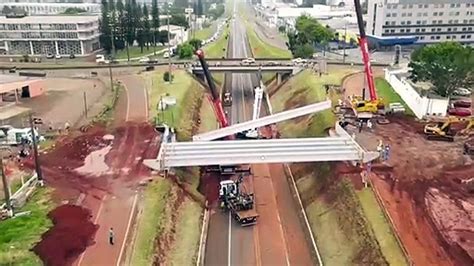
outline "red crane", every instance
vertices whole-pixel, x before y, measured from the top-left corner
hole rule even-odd
[[[370,101],[375,102],[379,102],[376,94],[375,85],[373,77],[373,73],[371,67],[367,41],[362,14],[362,10],[361,5],[359,0],[354,0],[355,10],[356,12],[358,25],[360,34],[359,41],[360,48],[362,53],[362,57],[364,65],[364,69],[369,90],[370,96]]]
[[[225,114],[223,109],[222,104],[220,97],[213,80],[206,61],[205,60],[203,51],[199,49],[200,50],[197,50],[195,54],[196,54],[199,60],[201,65],[207,82],[209,86],[209,88],[211,92],[213,107],[221,128],[227,127],[229,125]]]

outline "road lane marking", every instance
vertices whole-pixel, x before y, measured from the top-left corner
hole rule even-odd
[[[258,224],[256,225],[254,225],[254,231],[253,229],[254,238],[255,252],[256,264],[257,266],[261,266],[261,259],[260,248],[259,237]],[[254,204],[256,205],[255,202]]]
[[[145,105],[144,103],[145,109],[145,121],[148,121],[149,111],[148,93],[148,89],[147,91],[146,86],[143,86],[143,90],[145,98]],[[152,86],[150,90],[150,91],[153,90]]]
[[[125,83],[123,81],[122,83],[124,88],[126,92],[127,104],[126,112],[125,121],[128,121],[129,120],[130,104],[130,98],[129,91]]]
[[[280,230],[280,233],[283,240],[285,253],[286,263],[287,266],[290,266],[289,257],[287,245],[287,240],[286,240],[279,212],[277,205],[276,196],[275,192],[274,185],[271,178],[269,178],[271,185],[272,194],[274,195],[274,198],[276,206],[275,206],[276,208],[277,218]]]
[[[99,206],[99,208],[97,212],[96,218],[94,220],[94,224],[97,224],[99,218],[102,211],[103,206],[107,195],[104,195],[101,200],[101,202]],[[80,266],[83,260],[87,250],[87,248],[81,255],[78,262],[77,266]]]
[[[232,223],[231,218],[231,213],[229,210],[229,222],[228,239],[228,266],[231,266],[231,227]]]
[[[126,230],[122,243],[119,255],[117,261],[116,265],[119,266],[120,264],[125,247],[126,241],[127,240],[133,217],[133,213],[134,213],[137,201],[138,195],[138,193],[136,193],[134,197],[132,208],[130,212],[129,218]]]

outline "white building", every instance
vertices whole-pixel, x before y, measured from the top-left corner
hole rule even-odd
[[[474,42],[474,0],[369,0],[368,7],[367,34],[378,36],[417,36],[419,43],[429,43],[447,41],[456,41],[466,43],[470,43]]]
[[[24,11],[29,15],[48,15],[59,14],[65,12],[69,8],[77,8],[85,10],[88,13],[97,13],[97,14],[101,12],[101,5],[94,3],[27,3],[23,2],[19,3],[13,2],[2,2],[0,5],[0,11],[7,7],[11,9],[15,8],[16,9],[20,9]]]
[[[170,36],[170,45],[174,46],[177,45],[181,44],[187,41],[188,39],[188,31],[183,27],[175,25],[171,25],[169,26]],[[162,25],[164,26],[160,26],[159,30],[162,31],[168,31],[168,25]]]
[[[0,20],[0,49],[3,53],[13,55],[38,55],[55,54],[68,55],[72,54],[79,55],[88,55],[100,48],[99,39],[99,16],[28,16],[20,18],[7,18],[1,15]]]

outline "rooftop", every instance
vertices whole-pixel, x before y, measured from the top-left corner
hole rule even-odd
[[[80,15],[68,16],[56,16],[48,15],[46,16],[27,16],[20,18],[7,18],[4,16],[0,16],[0,24],[4,23],[9,24],[65,24],[69,24],[84,23],[95,22],[99,20],[99,16],[94,16],[90,15],[84,16]]]
[[[27,81],[40,79],[37,77],[31,77],[14,75],[0,74],[0,85],[9,83]]]

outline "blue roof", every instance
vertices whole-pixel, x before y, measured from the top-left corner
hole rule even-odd
[[[367,38],[369,42],[378,44],[379,45],[383,46],[404,45],[408,45],[413,44],[417,42],[417,37],[415,36],[383,36],[383,37],[371,35],[367,35]]]

